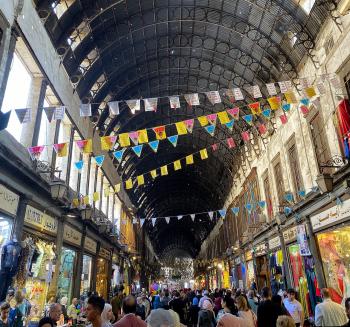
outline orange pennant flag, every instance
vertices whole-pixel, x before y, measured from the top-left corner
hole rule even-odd
[[[267,99],[272,110],[278,110],[280,108],[281,102],[281,98],[277,96],[273,97]]]
[[[252,113],[252,114],[256,115],[260,115],[261,111],[261,109],[260,102],[256,102],[254,103],[248,104],[249,107]]]
[[[154,131],[156,135],[156,139],[158,140],[162,140],[166,139],[166,135],[165,126],[159,126],[154,128],[153,127],[153,131]]]

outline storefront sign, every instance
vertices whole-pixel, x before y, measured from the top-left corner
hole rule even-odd
[[[297,240],[300,247],[300,252],[301,256],[310,256],[311,254],[308,244],[307,236],[306,234],[305,225],[298,225],[297,228]]]
[[[78,231],[74,229],[67,225],[64,225],[63,237],[64,241],[68,242],[77,246],[81,246],[81,244],[82,234]]]
[[[19,201],[19,196],[0,184],[0,209],[12,215],[16,215],[17,210]]]
[[[252,251],[250,250],[249,250],[245,252],[245,260],[248,261],[253,259]]]
[[[255,256],[259,256],[263,255],[267,253],[267,248],[265,243],[262,243],[260,244],[255,247]]]
[[[111,251],[107,249],[101,247],[99,252],[99,256],[105,259],[110,260],[111,260]]]
[[[297,227],[295,226],[283,232],[283,236],[284,240],[286,243],[291,242],[295,240],[296,240],[297,236]]]
[[[316,215],[310,217],[313,230],[317,230],[327,226],[343,219],[346,218],[350,217],[350,199],[344,201],[341,205],[337,205],[325,210],[322,212]]]
[[[236,257],[235,260],[235,264],[238,265],[242,262],[241,261],[240,257]]]
[[[280,237],[278,236],[276,237],[275,237],[269,240],[269,250],[272,250],[281,246],[280,239]]]
[[[40,229],[40,231],[45,231],[54,234],[58,233],[57,232],[57,220],[54,218],[27,204],[24,220],[25,223],[33,227]]]
[[[92,253],[96,254],[97,246],[97,242],[90,238],[86,236],[84,242],[84,249]]]

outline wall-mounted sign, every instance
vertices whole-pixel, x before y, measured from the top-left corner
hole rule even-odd
[[[111,251],[107,249],[101,247],[99,252],[99,256],[105,259],[110,260],[111,260]]]
[[[296,240],[297,236],[297,228],[298,227],[294,226],[283,232],[283,238],[286,243],[291,242]]]
[[[272,250],[281,246],[280,239],[280,237],[278,236],[275,237],[269,240],[268,245],[269,243],[269,250]]]
[[[4,186],[0,184],[0,209],[7,213],[12,215],[16,215],[19,201],[19,196],[13,192],[8,189]]]
[[[78,231],[67,225],[64,225],[63,237],[64,241],[68,242],[72,244],[80,247],[81,245],[82,234]]]
[[[27,204],[24,220],[25,224],[29,225],[38,229],[41,231],[50,232],[48,233],[56,234],[57,232],[57,228],[58,224],[56,219],[31,206]]]
[[[252,251],[250,250],[249,250],[245,252],[245,260],[248,261],[253,259]]]
[[[96,254],[97,246],[97,242],[90,238],[86,236],[84,242],[84,249],[92,253]]]
[[[300,254],[303,256],[310,256],[311,254],[308,243],[307,235],[306,234],[305,225],[298,225],[297,228],[297,240],[300,247]]]
[[[350,217],[350,199],[348,199],[341,203],[341,205],[337,205],[325,210],[322,212],[318,214],[311,216],[311,222],[313,229],[313,230],[317,230],[327,226],[331,224],[338,223],[336,222],[349,217]]]
[[[265,243],[262,243],[255,246],[255,252],[254,250],[255,256],[259,256],[263,255],[267,253],[267,247]]]

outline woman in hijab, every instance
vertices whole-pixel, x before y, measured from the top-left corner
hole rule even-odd
[[[192,301],[192,303],[189,309],[189,325],[190,327],[194,327],[197,326],[198,321],[198,317],[199,307],[198,305],[199,301],[197,297],[194,297]]]
[[[112,327],[112,325],[111,321],[114,321],[115,318],[112,310],[112,306],[108,303],[105,303],[103,313],[102,311],[101,317],[102,321],[102,325],[105,326]]]
[[[202,307],[199,312],[198,315],[198,327],[214,327],[215,325],[215,320],[212,303],[208,300],[204,300]]]

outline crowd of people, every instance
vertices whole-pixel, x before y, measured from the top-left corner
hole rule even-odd
[[[297,294],[294,289],[290,289],[282,295],[271,295],[271,290],[265,286],[259,295],[253,288],[247,292],[238,289],[216,289],[212,292],[208,290],[195,290],[185,289],[172,291],[164,290],[148,295],[145,290],[136,295],[126,295],[121,291],[117,292],[108,304],[103,298],[93,294],[82,303],[78,299],[74,298],[69,306],[66,298],[61,298],[59,304],[52,298],[43,313],[43,318],[34,326],[39,327],[74,326],[103,327],[179,327],[183,326],[194,327],[263,327],[336,326],[350,326],[350,298],[345,301],[345,307],[332,301],[328,289],[322,289],[321,292],[323,301],[317,305],[313,319],[305,319],[302,306],[296,298]],[[11,295],[0,305],[0,327],[21,327],[26,326],[22,318],[28,309],[26,303],[21,302],[13,307],[9,304],[12,296],[20,298],[20,294]]]

